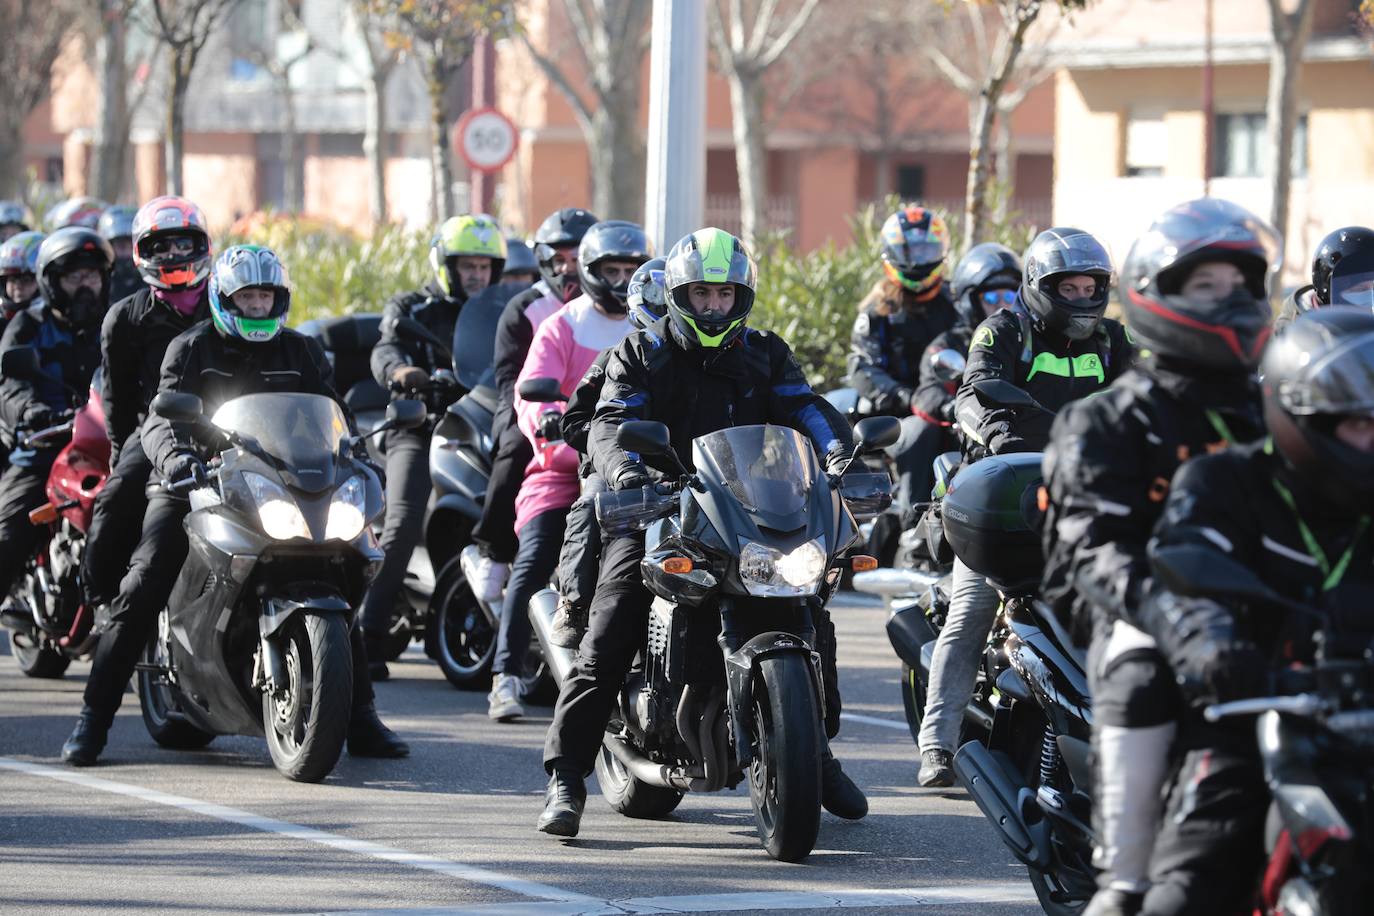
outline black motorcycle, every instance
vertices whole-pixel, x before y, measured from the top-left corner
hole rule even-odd
[[[842,569],[855,564],[842,556],[859,538],[855,514],[877,514],[891,499],[890,479],[884,474],[854,474],[832,481],[822,473],[810,443],[792,428],[749,426],[721,430],[694,440],[694,475],[677,465],[680,477],[670,484],[599,495],[597,510],[605,537],[646,529],[646,553],[640,569],[655,601],[648,610],[647,639],[637,667],[626,681],[596,764],[598,782],[611,807],[629,817],[659,817],[674,809],[687,791],[718,791],[748,778],[758,834],[770,856],[798,862],[812,851],[819,827],[821,762],[825,739],[822,676],[815,641],[815,618],[837,588]],[[667,427],[657,422],[625,422],[616,439],[623,448],[676,465]],[[894,443],[900,429],[895,418],[869,418],[858,425],[859,451],[873,451]],[[569,654],[549,644],[552,609],[533,601],[536,630],[561,679],[565,677]]]
[[[383,558],[368,524],[383,511],[383,495],[374,471],[354,457],[362,442],[350,435],[346,416],[331,398],[310,394],[253,394],[230,400],[206,420],[198,396],[165,392],[155,398],[151,409],[158,415],[189,426],[207,448],[221,449],[210,465],[212,474],[169,483],[169,489],[189,497],[188,555],[137,672],[144,725],[158,744],[175,748],[201,748],[219,734],[265,735],[274,766],[292,780],[314,782],[330,774],[342,750],[351,712],[353,675],[349,636],[355,610]],[[414,428],[425,420],[422,405],[399,400],[388,407],[385,428]]]

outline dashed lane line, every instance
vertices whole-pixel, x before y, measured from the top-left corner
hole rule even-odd
[[[840,719],[862,724],[898,730],[905,732],[910,731],[906,722],[875,717],[858,714],[841,712]]]

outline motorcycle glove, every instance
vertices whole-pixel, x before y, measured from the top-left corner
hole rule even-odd
[[[23,413],[22,422],[24,426],[31,430],[40,430],[53,425],[55,421],[55,411],[48,405],[41,402],[35,402],[27,407]]]
[[[639,489],[653,482],[646,465],[638,463],[629,463],[622,467],[616,475],[614,490],[621,491]]]
[[[540,415],[539,422],[539,434],[547,443],[554,443],[562,440],[561,422],[563,414],[555,410],[547,410]]]
[[[200,458],[190,452],[179,452],[170,458],[165,467],[166,478],[170,482],[175,484],[188,480],[194,480],[198,486],[207,479],[207,473],[204,465]]]
[[[406,366],[395,371],[392,378],[394,385],[399,386],[399,390],[415,390],[425,385],[429,380],[429,374],[422,368],[411,366]]]

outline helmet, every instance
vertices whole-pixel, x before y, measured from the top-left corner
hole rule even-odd
[[[21,231],[27,231],[29,227],[29,218],[26,208],[20,203],[10,200],[2,200],[0,204],[0,227],[7,226],[19,226]]]
[[[40,245],[35,266],[40,293],[51,309],[74,326],[83,328],[99,324],[108,302],[111,269],[114,259],[111,245],[93,230],[79,227],[68,227],[54,232],[46,237]],[[96,268],[102,274],[102,290],[96,296],[73,299],[63,292],[58,282],[58,275],[79,268]]]
[[[1321,305],[1346,304],[1368,307],[1374,306],[1374,276],[1374,231],[1363,227],[1345,227],[1328,234],[1320,243],[1314,257],[1312,268],[1313,288]]]
[[[974,298],[982,289],[996,285],[997,288],[1016,289],[1021,283],[1022,266],[1020,260],[1012,250],[1000,244],[988,242],[974,246],[957,264],[951,282],[951,289],[957,308],[969,327],[975,327],[984,319],[984,311],[981,303]]]
[[[125,205],[115,205],[106,209],[100,217],[96,229],[103,237],[110,241],[120,238],[131,238],[133,234],[133,224],[138,212],[136,208]]]
[[[584,235],[578,249],[578,278],[582,290],[607,312],[617,315],[625,314],[628,282],[624,285],[612,286],[603,280],[597,268],[604,262],[616,260],[633,262],[640,265],[653,255],[652,245],[642,227],[635,223],[621,220],[609,220],[593,224]]]
[[[756,270],[754,262],[739,239],[719,228],[705,228],[686,236],[674,245],[666,258],[665,285],[668,297],[668,312],[674,334],[681,345],[688,348],[699,347],[718,348],[727,346],[743,333],[746,319],[754,304],[756,285]],[[699,282],[713,284],[731,284],[736,288],[733,309],[724,316],[705,318],[696,315],[689,298],[688,285]]]
[[[454,297],[464,294],[453,273],[453,261],[460,256],[486,257],[492,260],[490,283],[499,282],[506,256],[506,245],[500,227],[492,217],[484,214],[466,214],[450,218],[441,225],[431,243],[429,259],[437,284],[446,296]]]
[[[583,208],[562,208],[547,217],[534,234],[534,251],[541,275],[547,285],[557,298],[564,298],[564,283],[566,275],[554,275],[552,261],[557,248],[574,247],[578,246],[587,230],[599,220]]]
[[[0,243],[0,279],[13,276],[32,275],[36,277],[39,248],[46,237],[42,232],[26,231],[15,235]]]
[[[44,220],[51,230],[76,226],[81,228],[96,229],[100,218],[108,205],[95,197],[81,196],[62,201],[49,210]]]
[[[917,205],[907,205],[887,218],[881,229],[883,269],[888,278],[917,294],[918,299],[925,300],[934,297],[944,277],[944,261],[949,251],[949,232],[943,219],[933,211]]]
[[[538,267],[533,250],[527,242],[518,238],[507,238],[506,243],[506,257],[503,268],[502,275],[508,275],[513,273],[526,272],[537,275]]]
[[[1058,227],[1043,231],[1032,241],[1025,254],[1021,299],[1038,324],[1067,338],[1078,340],[1091,336],[1105,312],[1112,274],[1111,259],[1104,246],[1089,233],[1074,228]],[[1096,281],[1094,294],[1086,300],[1066,300],[1058,294],[1057,285],[1064,277],[1086,274]]]
[[[667,295],[665,287],[665,275],[666,261],[662,258],[654,258],[644,263],[635,271],[628,284],[626,301],[631,321],[639,329],[645,328],[663,318],[667,313]]]
[[[274,252],[266,247],[255,245],[238,245],[226,249],[215,261],[208,285],[207,296],[213,325],[223,337],[263,343],[275,338],[285,324],[290,305],[291,294],[287,271]],[[273,308],[266,318],[251,318],[243,315],[232,299],[233,293],[255,287],[269,288],[275,293]]]
[[[1155,219],[1149,230],[1136,240],[1127,256],[1119,282],[1126,322],[1143,347],[1159,357],[1208,370],[1220,371],[1251,370],[1257,365],[1271,329],[1273,312],[1268,298],[1282,263],[1282,241],[1266,222],[1233,202],[1205,197],[1174,206]],[[1182,296],[1181,289],[1191,272],[1201,262],[1226,261],[1242,271],[1245,287],[1219,299],[1198,299]]]
[[[206,221],[200,208],[186,199],[175,196],[153,198],[138,209],[133,222],[134,262],[144,280],[154,289],[177,290],[198,286],[209,276],[211,261],[211,244]],[[156,244],[157,240],[170,236],[189,237],[193,243],[190,251],[169,251]]]
[[[1365,310],[1335,308],[1311,310],[1297,317],[1269,347],[1262,362],[1262,386],[1265,420],[1274,444],[1284,461],[1333,506],[1352,507],[1362,511],[1374,510],[1374,456],[1343,444],[1334,434],[1340,418],[1352,415],[1374,416],[1374,314]]]

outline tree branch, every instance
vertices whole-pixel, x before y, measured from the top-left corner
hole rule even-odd
[[[788,27],[773,43],[766,54],[756,59],[759,69],[766,69],[778,60],[792,42],[806,25],[817,5],[819,0],[806,0],[805,4],[795,15]]]
[[[536,49],[522,29],[519,34],[522,42],[536,64],[549,79],[565,96],[574,110],[574,114],[585,131],[590,132],[592,123],[592,112],[590,107],[577,92],[557,64]]]

